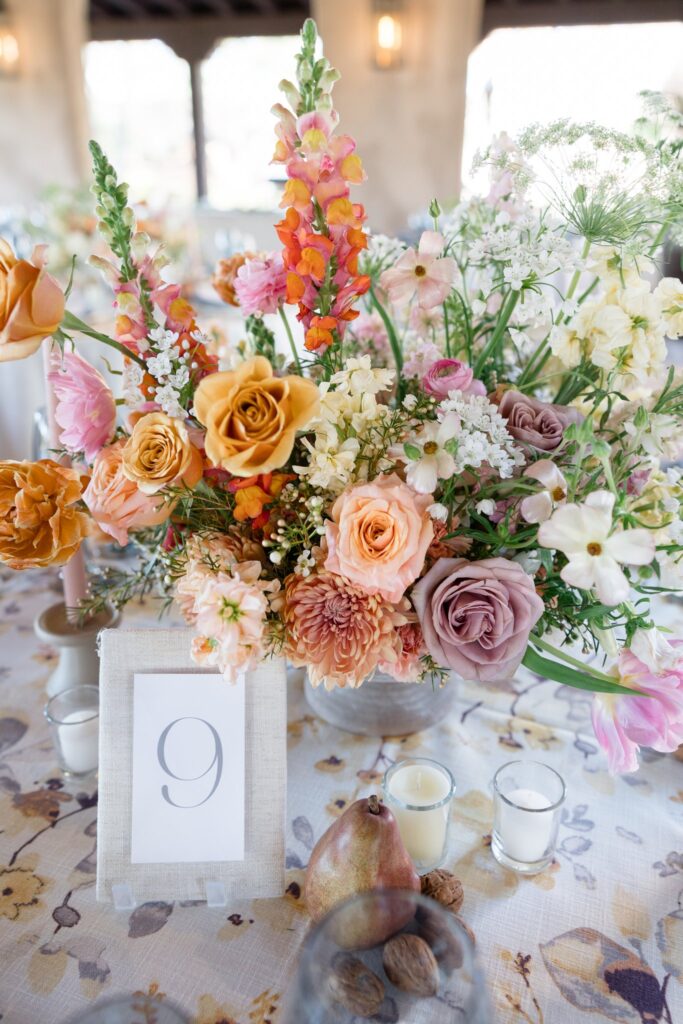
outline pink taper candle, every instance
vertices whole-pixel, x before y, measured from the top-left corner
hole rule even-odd
[[[87,595],[87,578],[82,545],[63,567],[62,574],[64,593],[64,601],[67,609],[77,608],[79,604]],[[49,448],[58,449],[61,443],[59,439],[60,430],[55,418],[56,400],[52,386],[48,378],[51,368],[51,339],[47,339],[43,344],[43,356],[47,413],[49,432]],[[63,465],[70,465],[70,461],[66,456],[59,460]]]

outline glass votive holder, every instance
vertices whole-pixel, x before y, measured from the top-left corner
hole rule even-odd
[[[44,710],[45,716],[50,726],[52,740],[63,772],[69,775],[84,776],[95,772],[98,767],[99,725],[99,687],[92,685],[83,685],[66,689],[49,700]]]
[[[437,762],[427,758],[409,758],[397,762],[386,771],[383,782],[383,793],[384,801],[394,815],[404,844],[418,871],[424,873],[440,865],[447,856],[451,802],[455,792],[455,784],[449,769]]]
[[[554,856],[560,813],[566,792],[565,783],[560,774],[544,763],[530,760],[519,760],[506,763],[497,771],[493,779],[494,799],[494,823],[491,845],[492,854],[501,865],[527,875],[539,873],[549,866]]]

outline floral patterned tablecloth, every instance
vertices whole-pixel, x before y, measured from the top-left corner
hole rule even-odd
[[[505,1024],[559,1024],[608,1020],[629,1024],[659,1021],[683,1023],[683,765],[670,756],[647,754],[639,774],[611,779],[590,732],[589,697],[520,672],[513,692],[495,693],[463,687],[453,716],[431,731],[409,737],[361,738],[336,730],[316,719],[305,704],[301,676],[291,678],[289,700],[288,886],[281,899],[248,901],[215,910],[200,904],[153,902],[122,913],[95,902],[96,791],[60,778],[42,713],[45,683],[57,653],[36,640],[31,625],[36,614],[55,599],[56,578],[49,573],[0,576],[0,1019],[6,1024],[59,1022],[106,996],[137,991],[181,1005],[196,1024],[279,1024],[283,997],[308,923],[301,896],[305,865],[316,839],[353,799],[377,789],[386,766],[406,753],[432,756],[450,765],[457,782],[448,865],[461,878],[465,889],[463,916],[474,931],[488,978],[496,1023]],[[560,770],[569,785],[555,864],[546,873],[529,880],[499,868],[488,850],[492,813],[490,781],[498,765],[516,756],[541,758]],[[154,623],[157,609],[151,604],[128,609],[124,624]],[[683,629],[683,605],[671,605],[667,617]]]

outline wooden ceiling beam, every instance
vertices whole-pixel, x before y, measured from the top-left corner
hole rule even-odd
[[[543,2],[527,2],[523,0],[499,0],[485,3],[482,22],[482,36],[499,28],[628,23],[637,23],[680,20],[683,7],[682,0],[650,0],[646,3],[641,0],[573,0],[547,0]]]
[[[163,18],[134,18],[128,19],[99,17],[90,23],[90,37],[92,41],[147,39],[158,38],[167,43],[179,56],[190,61],[203,59],[209,54],[217,42],[224,38],[257,35],[273,36],[298,34],[305,18],[305,12],[274,12],[270,16],[229,13],[225,15]]]

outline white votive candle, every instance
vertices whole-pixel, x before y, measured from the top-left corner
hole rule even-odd
[[[500,833],[506,853],[515,860],[526,862],[534,862],[543,858],[549,847],[553,829],[553,814],[550,799],[534,789],[518,788],[505,795],[510,803],[502,802],[500,810]],[[530,809],[539,812],[544,809],[549,813],[524,813]]]
[[[65,769],[75,774],[85,774],[96,770],[98,765],[98,743],[99,723],[97,714],[93,716],[93,711],[89,709],[82,709],[67,714],[58,728],[59,742]]]
[[[423,870],[430,870],[441,863],[446,853],[451,800],[454,792],[453,778],[447,768],[429,759],[416,758],[398,763],[387,771],[384,782],[385,801],[395,816],[404,845],[417,867]]]
[[[565,787],[562,778],[555,770],[540,762],[530,761],[517,761],[501,766],[494,778],[494,825],[491,844],[493,854],[501,864],[523,873],[532,874],[542,870],[551,863],[554,853],[560,810],[565,797]]]
[[[45,708],[45,715],[50,726],[54,745],[58,754],[61,766],[65,772],[76,775],[85,775],[95,771],[98,766],[99,726],[99,689],[93,685],[85,685],[65,689],[50,699]]]

